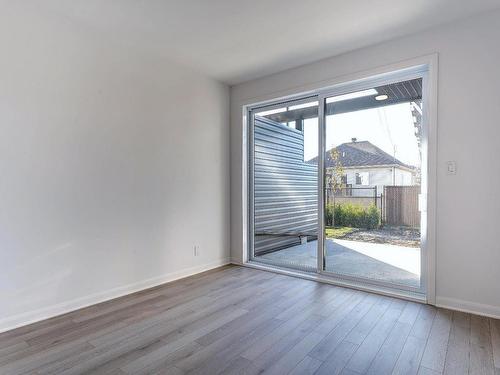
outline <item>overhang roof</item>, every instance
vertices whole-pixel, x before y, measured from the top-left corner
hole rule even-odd
[[[380,86],[375,88],[378,94],[328,103],[327,102],[325,111],[326,115],[332,115],[349,112],[392,105],[407,102],[417,101],[422,99],[422,78]],[[264,116],[274,121],[282,123],[318,117],[318,105],[314,106],[281,112]],[[374,98],[378,95],[388,95],[387,100],[379,101]]]

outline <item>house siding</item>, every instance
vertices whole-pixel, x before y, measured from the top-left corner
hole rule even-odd
[[[396,167],[393,174],[393,167],[385,166],[380,167],[364,168],[350,168],[345,170],[345,174],[347,175],[347,184],[348,184],[357,189],[352,189],[352,196],[364,196],[366,195],[373,196],[373,191],[367,188],[377,188],[377,196],[383,193],[384,186],[398,185],[401,186],[409,186],[414,184],[414,175],[412,172]],[[368,181],[368,185],[360,185],[356,184],[356,173],[367,173],[369,174]],[[393,183],[393,177],[395,180]]]

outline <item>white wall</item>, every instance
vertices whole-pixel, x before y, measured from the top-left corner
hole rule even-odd
[[[74,22],[25,6],[29,2],[11,2],[3,5],[0,20],[0,331],[201,270],[225,263],[229,257],[229,90],[226,86],[199,74],[142,52],[106,43],[106,35],[95,34]],[[193,245],[200,244],[200,255],[194,258]]]
[[[344,169],[347,176],[347,183],[353,185],[351,186],[361,188],[365,187],[370,188],[377,187],[377,195],[383,194],[383,187],[387,185],[393,185],[393,176],[392,167],[381,167],[377,168],[370,168]],[[368,184],[365,186],[356,184],[356,173],[368,173]],[[353,189],[352,194],[355,196],[369,196],[373,194],[373,191],[360,189],[360,190]]]
[[[498,234],[500,203],[498,192],[500,184],[500,171],[496,166],[500,156],[500,73],[500,11],[489,14],[349,53],[236,86],[231,89],[231,246],[233,262],[242,262],[243,247],[242,180],[243,182],[241,105],[320,87],[357,73],[423,55],[439,53],[437,163],[437,264],[436,295],[438,304],[500,316],[500,240]],[[447,160],[457,160],[458,172],[455,176],[446,175]],[[488,183],[478,186],[476,176],[488,176]]]
[[[406,170],[396,168],[395,175],[395,185],[398,185],[407,186],[412,184],[412,173]]]

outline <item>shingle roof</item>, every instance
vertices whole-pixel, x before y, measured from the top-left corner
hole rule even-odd
[[[338,151],[339,159],[343,167],[375,166],[380,165],[394,165],[394,164],[413,169],[413,167],[402,162],[392,156],[379,148],[368,141],[358,141],[354,142],[344,143],[334,148]],[[334,162],[331,156],[332,148],[325,153],[325,167],[334,167]],[[317,157],[309,161],[311,163],[317,163]]]

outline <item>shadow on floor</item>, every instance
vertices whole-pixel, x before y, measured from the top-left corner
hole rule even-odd
[[[374,244],[352,241],[326,239],[326,270],[337,274],[361,277],[419,288],[420,283],[420,276],[416,270],[420,270],[420,249],[390,245]],[[315,270],[317,262],[317,241],[313,241],[303,245],[298,245],[256,257],[269,263],[275,263],[279,265],[310,270]]]

